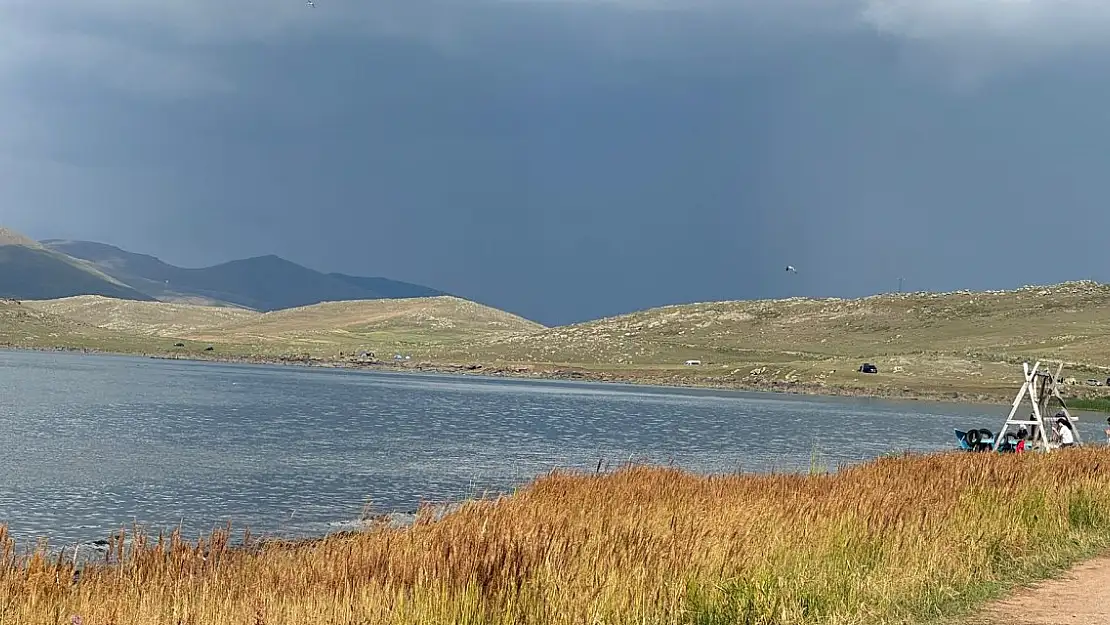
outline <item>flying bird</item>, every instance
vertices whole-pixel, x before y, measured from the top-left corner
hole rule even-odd
[[[789,265],[785,267],[787,272],[792,272],[797,273],[797,271],[793,266]]]
[[[306,0],[306,2],[307,6],[315,8],[313,7],[317,6],[315,5],[314,0]]]

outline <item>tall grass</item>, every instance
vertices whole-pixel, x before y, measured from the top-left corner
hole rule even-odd
[[[76,614],[84,624],[372,624],[383,623],[597,624],[638,623],[726,624],[911,622],[964,609],[1013,583],[1041,577],[1110,545],[1110,450],[1076,448],[1047,455],[951,454],[886,458],[831,474],[699,476],[668,468],[627,467],[611,474],[551,473],[508,497],[470,502],[437,522],[426,509],[408,530],[379,529],[300,543],[259,542],[246,536],[247,548],[231,549],[226,530],[192,544],[176,536],[134,536],[130,548],[117,542],[111,547],[120,564],[87,566],[75,582],[71,558],[49,559],[42,550],[26,557],[15,555],[10,537],[0,532],[0,624],[69,624]]]
[[[1077,410],[1096,412],[1110,413],[1110,397],[1096,397],[1094,398],[1080,398],[1072,399],[1067,401],[1068,407]]]

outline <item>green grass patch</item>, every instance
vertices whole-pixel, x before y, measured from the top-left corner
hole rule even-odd
[[[1069,408],[1077,410],[1096,412],[1110,413],[1110,397],[1098,397],[1096,398],[1080,398],[1067,400],[1067,404]]]

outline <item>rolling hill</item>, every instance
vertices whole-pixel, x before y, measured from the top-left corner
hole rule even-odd
[[[173,338],[184,337],[219,326],[261,316],[262,313],[240,308],[208,306],[165,302],[132,301],[98,296],[77,296],[68,298],[40,301],[28,301],[22,302],[27,309],[104,329],[139,335]]]
[[[118,298],[138,300],[154,300],[151,296],[146,295],[97,269],[94,265],[47,248],[32,240],[10,230],[0,228],[0,297],[16,299],[50,299],[85,294],[92,294]]]
[[[44,302],[23,302],[16,317],[0,318],[0,342],[28,346],[74,346],[139,353],[188,354],[223,357],[344,360],[367,350],[386,360],[394,353],[412,356],[400,366],[459,368],[614,381],[932,398],[954,397],[1011,400],[1021,382],[1021,361],[1044,358],[1066,362],[1065,374],[1083,380],[1110,376],[1110,287],[1085,281],[1009,291],[893,294],[857,299],[803,299],[718,302],[668,306],[569,326],[546,328],[520,317],[453,297],[330,302],[265,313],[240,309],[83,297]],[[1069,391],[1075,396],[1097,396],[1106,388],[1079,385]],[[878,364],[877,375],[857,372],[863,361]]]
[[[245,318],[213,328],[223,335],[292,336],[307,333],[329,332],[362,333],[395,331],[408,332],[418,329],[423,332],[474,336],[490,334],[512,334],[543,329],[542,325],[503,311],[451,296],[440,296],[431,298],[414,298],[395,300],[377,300],[323,303],[310,306],[282,310]]]
[[[592,359],[658,362],[660,358],[677,358],[668,352],[694,350],[706,358],[722,358],[764,352],[789,353],[819,358],[832,355],[864,358],[927,351],[973,353],[1003,358],[1033,354],[1054,355],[1087,361],[1110,359],[1110,336],[1105,329],[1110,317],[1110,286],[1091,282],[1075,282],[1046,286],[1035,286],[1009,291],[888,294],[855,299],[806,299],[730,301],[667,306],[505,339],[508,344],[557,346],[580,357],[592,352]]]
[[[433,358],[456,349],[461,345],[544,328],[534,322],[485,306],[450,296],[420,298],[332,302],[271,312],[208,328],[186,336],[191,340],[219,344],[249,346],[252,354],[271,355],[297,353],[332,359],[340,353],[371,351],[381,356],[401,352],[424,358]]]
[[[1081,380],[1110,376],[1110,286],[1084,281],[1004,291],[888,294],[856,299],[833,298],[711,302],[668,306],[568,326],[548,328],[519,317],[451,296],[421,297],[422,286],[335,274],[325,275],[273,256],[237,261],[204,269],[183,269],[108,246],[51,242],[52,250],[4,232],[0,248],[44,254],[102,289],[118,288],[124,277],[175,304],[88,296],[27,303],[0,319],[0,342],[34,346],[72,345],[163,354],[182,341],[189,354],[212,345],[219,356],[342,358],[362,352],[411,354],[413,365],[455,367],[620,381],[893,396],[940,397],[963,396],[1009,400],[1020,384],[1021,362],[1042,359],[1065,362],[1065,373]],[[405,299],[356,298],[390,288],[400,289]],[[293,301],[336,296],[352,298],[293,307]],[[1071,392],[1080,396],[1105,392],[1103,387],[1076,386]],[[86,260],[64,261],[63,249],[79,252]],[[878,364],[878,374],[859,373],[863,362]],[[181,301],[220,301],[221,307],[187,305]],[[283,307],[263,312],[243,308]]]
[[[0,347],[89,349],[113,351],[125,353],[141,353],[148,349],[150,342],[148,337],[129,332],[120,332],[86,323],[35,308],[28,303],[0,298]],[[142,302],[127,302],[134,305]]]
[[[87,241],[47,240],[42,243],[46,249],[88,262],[107,275],[140,291],[151,299],[173,302],[209,305],[226,305],[250,308],[261,311],[273,311],[331,301],[349,301],[437,296],[445,293],[423,286],[381,278],[366,278],[341,274],[325,274],[272,255],[237,260],[205,268],[183,268],[168,264],[153,256],[132,253],[114,246]]]
[[[801,389],[867,388],[890,396],[925,387],[936,393],[969,393],[1001,398],[1016,392],[1021,382],[1021,362],[1042,359],[1065,362],[1065,373],[1081,379],[1105,379],[1110,372],[1110,286],[1091,282],[1072,282],[1006,291],[890,294],[857,299],[805,299],[718,302],[668,306],[574,325],[501,336],[469,344],[460,352],[477,361],[578,367],[595,372],[608,372],[613,379],[762,388],[782,386]],[[856,370],[864,361],[878,364],[879,374],[861,374]],[[1076,388],[1073,393],[1090,393],[1098,389]],[[700,360],[702,365],[686,366],[686,360]]]
[[[309,353],[318,357],[333,357],[342,352],[402,350],[420,355],[435,354],[461,344],[512,334],[542,330],[543,326],[508,313],[450,296],[402,299],[331,302],[265,313],[242,309],[161,302],[140,302],[92,296],[83,296],[56,300],[22,302],[22,309],[41,317],[71,323],[77,328],[89,327],[135,338],[145,337],[147,353],[165,352],[177,340],[206,345],[218,345],[222,355],[259,356]]]

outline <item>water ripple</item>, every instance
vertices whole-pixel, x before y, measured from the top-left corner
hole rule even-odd
[[[0,448],[0,518],[22,542],[48,536],[55,545],[97,540],[133,523],[159,528],[181,527],[194,535],[228,523],[265,533],[316,534],[356,516],[369,499],[378,511],[415,509],[422,501],[442,501],[513,488],[553,468],[594,470],[599,461],[615,466],[626,460],[669,464],[706,472],[807,470],[815,448],[830,467],[904,449],[927,451],[952,447],[952,427],[999,427],[1005,408],[776,396],[694,390],[670,390],[584,384],[207,364],[101,356],[0,352],[0,429],[7,444]],[[1098,424],[1083,423],[1083,433],[1091,438]]]

